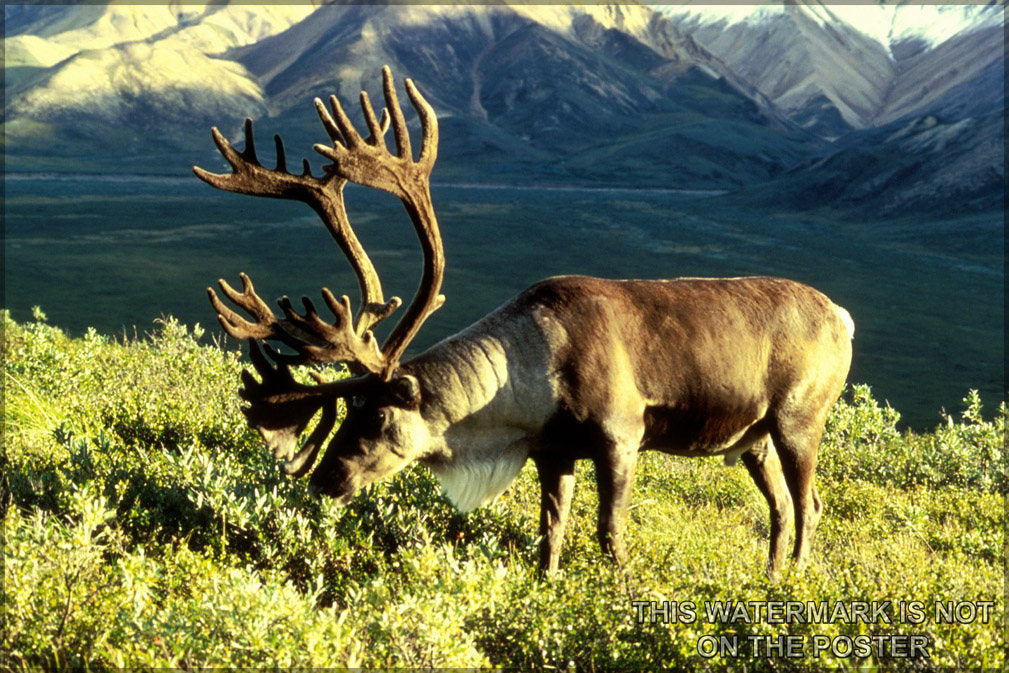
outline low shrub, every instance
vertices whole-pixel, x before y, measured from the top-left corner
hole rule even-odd
[[[595,541],[596,498],[592,463],[578,464],[576,494],[558,575],[545,579],[536,574],[539,486],[529,465],[503,498],[466,516],[449,506],[429,471],[418,466],[364,490],[345,509],[308,496],[303,482],[284,477],[244,423],[236,393],[240,353],[200,342],[202,331],[166,319],[145,339],[69,338],[37,314],[35,321],[19,326],[4,315],[4,629],[0,637],[0,665],[8,669],[53,668],[291,666],[328,667],[543,667],[624,670],[676,667],[790,670],[829,666],[913,671],[965,666],[1001,668],[1005,662],[1003,585],[1006,475],[1003,459],[1006,406],[986,421],[976,394],[969,393],[959,417],[946,416],[933,433],[900,432],[897,412],[877,403],[865,386],[852,386],[831,416],[820,452],[819,487],[825,510],[810,566],[770,585],[764,577],[768,530],[767,506],[743,468],[647,453],[641,459],[627,530],[628,564],[617,569],[602,559]],[[887,601],[891,611],[916,600],[927,619],[892,623],[708,620],[713,601],[818,602]],[[927,637],[928,660],[879,653],[864,659],[830,648],[811,654],[814,635],[843,645],[850,637],[908,635]],[[976,606],[995,600],[988,617],[947,624],[935,618],[937,606]],[[647,606],[693,605],[693,619],[641,620],[634,602]],[[797,636],[807,647],[802,657],[786,657],[771,646],[782,636]],[[710,644],[740,644],[735,653],[706,651]]]
[[[856,385],[849,388],[845,396],[836,404],[829,417],[819,455],[818,473],[820,478],[841,481],[859,480],[905,488],[920,485],[938,488],[970,488],[1006,494],[1009,490],[1004,445],[1006,422],[1009,413],[1004,400],[991,421],[983,419],[980,395],[971,390],[963,400],[964,408],[958,420],[943,411],[941,422],[932,434],[897,431],[900,414],[888,406],[882,407],[873,399],[867,385]]]

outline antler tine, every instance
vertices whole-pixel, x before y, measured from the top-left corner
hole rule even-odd
[[[405,83],[407,93],[420,119],[422,132],[422,145],[418,163],[423,165],[428,173],[430,173],[436,160],[439,135],[436,115],[432,107],[419,91],[412,80],[408,78]]]
[[[275,133],[274,138],[277,164],[275,170],[279,172],[287,173],[286,154],[284,145],[281,136]],[[304,175],[304,177],[311,177],[310,168],[306,163],[307,172]]]
[[[243,292],[238,292],[222,279],[218,281],[222,293],[231,301],[247,312],[255,321],[250,322],[224,304],[217,296],[212,288],[207,288],[209,298],[218,315],[218,319],[225,332],[237,339],[275,339],[284,341],[295,348],[297,342],[291,343],[289,335],[283,329],[270,308],[256,293],[250,278],[242,272],[240,276],[243,284]]]
[[[326,109],[324,103],[318,98],[314,98],[314,104],[318,114],[325,130],[334,146],[345,144],[344,136],[340,128],[336,122]],[[331,96],[331,107],[336,96]],[[340,105],[337,101],[336,106]]]
[[[260,165],[256,154],[253,130],[253,123],[251,118],[246,118],[243,128],[244,138],[244,150],[239,154],[248,162],[256,165]]]
[[[361,106],[365,116],[366,124],[369,126],[370,136],[365,142],[378,146],[385,147],[384,136],[389,127],[390,119],[388,109],[383,109],[381,120],[377,120],[368,95],[366,91],[362,91],[360,95]]]
[[[392,123],[397,150],[397,156],[402,159],[412,160],[412,149],[405,119],[398,101],[391,70],[388,66],[383,66],[383,87],[387,108],[392,118]]]
[[[329,97],[330,107],[332,111],[332,118],[343,138],[343,144],[347,147],[351,147],[359,145],[363,140],[344,110],[338,99],[334,94]]]

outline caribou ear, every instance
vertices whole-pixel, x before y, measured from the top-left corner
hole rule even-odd
[[[421,392],[419,382],[416,377],[407,374],[395,378],[390,382],[391,386],[391,393],[394,398],[400,405],[408,407],[413,407],[420,403]]]

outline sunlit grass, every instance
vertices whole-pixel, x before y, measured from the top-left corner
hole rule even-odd
[[[930,434],[897,431],[897,414],[856,385],[834,409],[820,453],[818,485],[825,509],[808,568],[787,568],[775,585],[765,578],[768,526],[767,506],[742,466],[643,454],[626,531],[629,561],[620,569],[603,560],[595,540],[596,496],[592,463],[581,463],[560,572],[547,579],[536,574],[539,487],[530,465],[502,498],[464,517],[444,501],[430,472],[419,466],[361,493],[346,510],[309,497],[303,483],[282,476],[238,411],[238,353],[198,345],[199,332],[166,319],[150,337],[117,342],[94,334],[70,340],[39,317],[22,325],[5,318],[5,578],[2,597],[7,620],[0,647],[3,667],[227,667],[256,665],[322,667],[547,667],[618,670],[746,666],[749,671],[830,667],[913,670],[1004,665],[1005,463],[1005,409],[984,413],[974,393]],[[712,601],[885,602],[919,601],[927,620],[890,623],[710,622],[705,609]],[[836,644],[860,636],[927,636],[929,660],[885,656],[863,659],[810,649],[814,635]],[[762,643],[787,635],[801,637],[804,657],[702,656],[698,646],[709,638]],[[936,603],[996,601],[989,618],[946,624],[934,619]],[[694,606],[671,623],[637,621],[633,600]]]

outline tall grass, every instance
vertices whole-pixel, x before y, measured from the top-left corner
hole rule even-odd
[[[709,461],[643,455],[627,532],[630,561],[620,570],[603,561],[594,539],[596,501],[591,465],[582,466],[560,574],[545,580],[536,574],[538,486],[529,468],[503,497],[487,508],[462,516],[445,501],[431,475],[419,466],[363,492],[344,510],[308,496],[303,483],[282,476],[244,423],[235,392],[241,363],[237,351],[199,345],[200,330],[165,319],[149,337],[119,343],[93,333],[71,340],[38,315],[34,321],[17,325],[4,315],[4,627],[0,642],[0,666],[15,670],[37,667],[220,667],[260,665],[322,667],[546,667],[618,670],[683,666],[764,670],[876,666],[889,671],[1004,666],[1005,405],[985,419],[977,395],[969,392],[958,415],[943,416],[930,434],[897,431],[898,412],[877,403],[865,386],[853,386],[832,413],[820,454],[819,486],[825,509],[810,567],[770,585],[764,575],[768,527],[766,505],[744,470]],[[711,623],[703,612],[706,602],[725,601],[888,601],[894,616],[901,601],[920,601],[924,622],[796,622]],[[863,659],[830,647],[813,656],[814,635],[840,648],[850,637],[924,635],[929,658],[893,656],[891,649]],[[988,618],[948,624],[935,620],[935,606],[995,601]],[[695,605],[695,620],[639,621],[634,603]],[[708,657],[698,652],[709,637],[764,646]],[[789,634],[805,642],[803,657],[779,656],[768,641]]]

